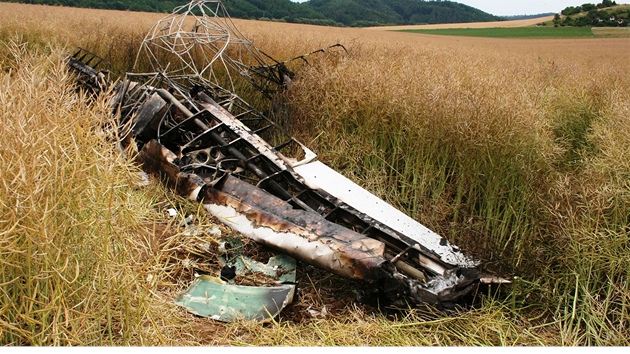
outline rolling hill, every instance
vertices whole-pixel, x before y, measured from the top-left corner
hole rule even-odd
[[[389,25],[431,24],[497,21],[501,19],[469,6],[450,1],[396,0],[312,0],[302,3],[295,3],[289,0],[222,0],[230,16],[235,18],[265,20],[333,26],[359,27]],[[186,4],[186,0],[173,1],[167,0],[3,0],[9,2],[16,2],[90,8],[125,10],[151,12],[171,12],[174,7]]]

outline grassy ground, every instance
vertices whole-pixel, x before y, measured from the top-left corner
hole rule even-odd
[[[199,251],[204,236],[189,238],[179,226],[179,220],[164,217],[167,206],[196,214],[203,225],[213,225],[195,205],[179,199],[155,184],[139,187],[136,165],[121,156],[99,123],[112,121],[103,98],[92,104],[74,91],[62,58],[78,44],[108,58],[116,70],[129,68],[142,37],[160,15],[0,3],[0,306],[0,343],[6,345],[256,345],[260,346],[383,345],[630,345],[630,238],[630,93],[626,38],[578,39],[520,39],[447,37],[355,29],[338,29],[265,22],[237,21],[239,28],[266,52],[281,60],[341,41],[350,50],[348,55],[329,54],[310,58],[311,65],[295,68],[301,75],[280,99],[290,116],[283,118],[288,128],[319,154],[322,160],[481,259],[489,270],[518,278],[498,297],[480,295],[481,308],[447,315],[419,308],[403,314],[387,314],[354,300],[353,291],[362,286],[301,265],[299,269],[300,296],[272,323],[220,323],[192,316],[171,302],[187,286],[196,267],[212,256]],[[326,318],[313,317],[308,310],[320,310],[329,309]]]

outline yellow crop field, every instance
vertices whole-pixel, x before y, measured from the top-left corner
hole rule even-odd
[[[541,23],[551,21],[553,20],[553,16],[546,16],[538,18],[520,20],[502,21],[467,23],[434,24],[426,25],[395,26],[386,26],[374,27],[368,28],[374,30],[391,30],[424,29],[458,28],[502,28],[521,27],[534,26]]]
[[[93,127],[111,119],[105,96],[94,103],[74,91],[63,59],[79,45],[109,60],[112,71],[122,73],[131,68],[144,35],[164,14],[96,10],[0,2],[0,344],[5,345],[59,345],[390,346],[515,346],[630,345],[630,102],[630,38],[539,39],[467,38],[234,19],[236,26],[260,49],[281,61],[339,42],[348,49],[317,54],[292,68],[298,75],[288,90],[277,97],[275,104],[285,106],[284,126],[335,169],[482,260],[486,270],[515,280],[496,294],[480,294],[477,308],[445,313],[429,307],[398,312],[380,311],[375,304],[356,301],[354,290],[366,287],[305,266],[298,269],[300,296],[271,323],[221,323],[191,315],[172,301],[188,285],[196,263],[205,262],[194,245],[203,241],[185,236],[177,221],[164,216],[164,208],[173,205],[197,215],[203,224],[214,225],[195,205],[173,195],[154,181],[148,187],[138,187],[137,167]]]

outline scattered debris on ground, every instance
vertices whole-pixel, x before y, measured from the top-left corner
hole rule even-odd
[[[267,97],[286,87],[296,75],[286,66],[293,60],[304,60],[311,54],[344,47],[338,44],[282,62],[275,60],[258,49],[237,30],[219,0],[191,1],[158,22],[147,35],[139,51],[134,69],[116,82],[99,70],[100,58],[83,48],[67,59],[82,88],[97,93],[113,88],[112,108],[120,123],[119,138],[123,147],[137,151],[137,160],[145,172],[159,179],[179,195],[199,202],[208,213],[242,236],[254,241],[250,246],[265,247],[278,253],[261,260],[247,253],[241,238],[223,234],[219,228],[197,229],[192,219],[185,222],[191,236],[205,244],[206,253],[214,255],[215,266],[212,274],[196,274],[189,289],[174,301],[197,315],[228,322],[241,318],[262,321],[275,317],[296,298],[296,260],[338,276],[370,285],[373,292],[392,306],[404,308],[427,304],[445,309],[469,302],[480,284],[509,282],[479,271],[480,263],[442,237],[370,193],[319,161],[314,153],[283,130],[280,126],[250,105],[237,94],[235,81],[244,78]],[[311,306],[305,310],[314,318],[326,318],[329,309],[324,304],[316,309]],[[135,72],[143,63],[152,67],[149,73]]]

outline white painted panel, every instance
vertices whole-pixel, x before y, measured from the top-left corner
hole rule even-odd
[[[359,211],[388,226],[392,229],[416,241],[421,245],[433,251],[440,256],[441,260],[449,264],[465,267],[474,267],[479,263],[466,256],[436,233],[374,195],[319,161],[309,163],[294,167],[295,171],[301,176],[309,187],[325,191]]]

